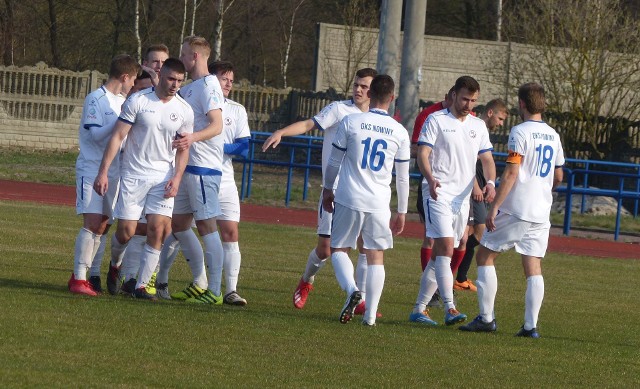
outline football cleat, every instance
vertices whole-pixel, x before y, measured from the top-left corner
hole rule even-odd
[[[301,278],[297,287],[294,293],[293,300],[294,307],[298,309],[303,309],[306,303],[307,298],[310,291],[313,290],[313,284],[306,282]]]
[[[155,272],[153,272],[149,281],[146,286],[146,289],[149,294],[156,294],[156,281],[157,273]]]
[[[440,295],[438,291],[436,291],[427,305],[427,307],[438,308],[444,308]]]
[[[466,314],[461,313],[454,308],[451,308],[445,312],[445,324],[448,325],[452,325],[458,323],[464,322],[467,318]]]
[[[183,290],[182,291],[171,294],[171,299],[182,300],[186,300],[191,298],[195,298],[205,293],[205,289],[203,289],[196,285],[192,283]]]
[[[437,322],[430,318],[428,309],[422,312],[414,312],[410,314],[409,319],[410,322],[414,322],[423,324],[431,326],[437,326],[438,324]]]
[[[232,291],[224,296],[223,300],[224,304],[240,306],[244,306],[248,304],[247,303],[246,299],[242,298],[236,291]]]
[[[376,325],[376,323],[369,323],[368,321],[364,320],[363,319],[362,324],[363,326],[368,327],[375,327]]]
[[[93,290],[98,294],[104,293],[103,292],[103,290],[101,286],[101,277],[99,276],[91,276],[88,280]]]
[[[454,287],[453,285],[454,290],[467,291],[477,292],[477,288],[470,280],[466,280],[463,282],[458,282],[456,279],[454,282]]]
[[[474,320],[467,324],[460,326],[459,330],[463,331],[472,332],[495,332],[497,329],[497,327],[495,319],[490,322],[485,322],[480,314]]]
[[[68,288],[71,293],[92,296],[97,296],[97,293],[92,289],[91,285],[88,281],[84,280],[79,280],[75,279],[75,275],[72,273],[71,277],[68,282]]]
[[[209,304],[216,305],[223,305],[223,299],[222,295],[217,296],[208,289],[198,296],[184,300],[189,303]]]
[[[135,288],[137,280],[134,278],[130,278],[130,279],[123,283],[121,287],[120,288],[120,292],[127,295],[131,295],[135,292]]]
[[[139,299],[143,299],[151,301],[157,301],[157,297],[154,295],[150,294],[147,292],[145,287],[141,287],[137,289],[135,289],[135,290],[132,294],[133,297]]]
[[[366,310],[366,305],[365,301],[361,301],[356,307],[354,311],[354,315],[364,315]],[[376,318],[381,318],[382,316],[382,314],[378,312],[376,312]]]
[[[156,296],[163,299],[170,300],[171,300],[171,297],[168,288],[168,283],[157,283],[156,288]]]
[[[123,281],[120,277],[120,267],[110,265],[109,270],[107,276],[107,289],[110,295],[117,295]]]
[[[538,332],[536,328],[530,329],[532,330],[527,330],[522,326],[515,336],[518,337],[526,337],[533,338],[537,339],[540,338],[540,334]]]
[[[339,319],[341,324],[345,324],[349,322],[353,317],[356,306],[360,303],[362,299],[362,295],[360,291],[354,291],[347,300],[341,312]]]

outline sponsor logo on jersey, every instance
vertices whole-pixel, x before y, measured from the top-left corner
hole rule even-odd
[[[170,119],[173,121],[177,121],[178,119],[178,115],[175,113],[171,113],[170,115]]]
[[[140,113],[148,113],[155,114],[156,112],[155,110],[149,109],[142,109],[141,108]]]
[[[109,116],[110,115],[115,115],[115,112],[111,111],[107,111],[106,113],[105,111],[105,115]]]

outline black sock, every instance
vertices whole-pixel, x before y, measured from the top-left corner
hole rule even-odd
[[[458,269],[456,280],[458,282],[463,282],[467,280],[467,274],[473,259],[475,247],[479,245],[478,241],[473,234],[469,236],[467,242],[465,255]]]

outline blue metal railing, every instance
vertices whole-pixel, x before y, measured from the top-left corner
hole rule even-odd
[[[580,214],[585,212],[587,196],[604,196],[614,198],[618,203],[614,233],[614,239],[618,239],[620,231],[620,224],[623,200],[633,200],[633,216],[637,218],[640,207],[640,164],[574,159],[568,158],[564,169],[566,186],[558,187],[555,191],[566,194],[565,215],[563,233],[568,236],[571,226],[571,219],[572,195],[576,194],[581,195]],[[269,158],[272,154],[262,153],[261,147],[264,142],[272,133],[268,132],[252,132],[250,142],[248,158],[233,160],[243,164],[240,196],[242,200],[251,196],[251,189],[254,165],[277,166],[287,167],[287,179],[285,195],[285,206],[289,206],[294,174],[294,169],[303,169],[303,200],[307,200],[310,174],[311,170],[321,170],[321,165],[312,163],[312,154],[316,149],[321,153],[323,138],[312,136],[298,136],[288,137],[279,144],[279,148],[288,148],[288,161],[276,160]],[[589,188],[589,179],[598,176],[618,178],[618,189],[607,189]],[[496,167],[505,167],[506,153],[495,152]],[[595,170],[596,167],[611,167],[619,169],[625,169],[632,173],[615,172]],[[296,162],[296,152],[305,152],[304,163]],[[625,189],[625,182],[634,181],[635,190]],[[410,174],[412,179],[420,179],[421,175],[416,172]],[[575,184],[576,177],[580,177],[582,182],[578,185]]]

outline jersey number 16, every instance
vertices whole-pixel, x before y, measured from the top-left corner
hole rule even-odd
[[[364,146],[363,157],[361,163],[361,168],[366,170],[368,166],[372,170],[377,172],[383,167],[385,158],[384,150],[387,148],[387,144],[385,140],[381,139],[375,140],[371,145],[371,138],[367,138],[361,142]]]

